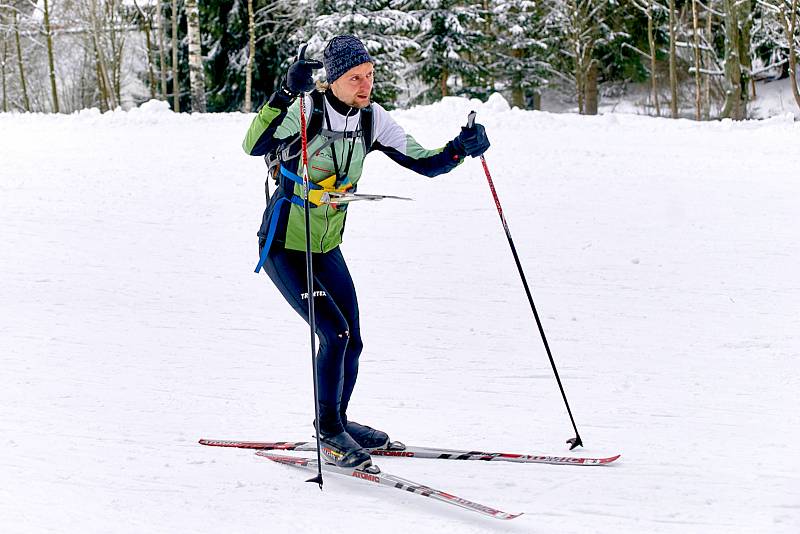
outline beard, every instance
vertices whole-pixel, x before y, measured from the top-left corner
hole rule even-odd
[[[369,106],[371,102],[370,95],[366,96],[366,98],[360,98],[356,95],[354,95],[349,102],[344,102],[348,105],[352,107],[357,109],[361,109]]]

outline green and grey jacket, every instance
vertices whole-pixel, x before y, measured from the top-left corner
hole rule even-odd
[[[308,140],[308,174],[311,181],[317,184],[335,175],[335,188],[350,187],[349,192],[354,192],[362,173],[364,157],[371,151],[379,150],[401,165],[421,174],[431,177],[448,172],[458,165],[465,156],[456,151],[451,140],[445,147],[434,150],[425,149],[398,124],[383,107],[375,103],[371,104],[371,124],[364,128],[361,121],[365,114],[339,101],[331,91],[326,91],[323,98],[315,97],[323,112],[322,128],[319,134]],[[243,142],[244,151],[253,156],[277,155],[282,166],[297,176],[301,172],[299,99],[291,103],[274,97],[259,112],[253,120]],[[305,229],[302,202],[297,201],[302,195],[302,186],[291,180],[281,179],[278,187],[271,196],[258,233],[262,247],[279,246],[294,250],[305,251]],[[322,204],[311,208],[311,250],[316,253],[329,251],[341,244],[346,216],[346,203],[335,207],[329,204]],[[315,98],[307,94],[305,104],[307,120],[311,114]],[[371,139],[363,140],[364,130],[371,133]]]

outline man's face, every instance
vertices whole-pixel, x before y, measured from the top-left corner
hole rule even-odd
[[[331,84],[331,88],[335,96],[344,103],[355,108],[362,108],[367,107],[370,103],[370,97],[373,85],[374,67],[372,63],[366,62],[349,70]]]

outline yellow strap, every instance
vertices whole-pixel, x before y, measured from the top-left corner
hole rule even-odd
[[[336,175],[331,175],[331,176],[316,183],[323,188],[321,189],[313,189],[309,191],[309,201],[316,206],[323,204],[323,196],[327,193],[333,192],[342,193],[353,187],[352,184],[348,182],[337,188],[334,187],[336,182]]]

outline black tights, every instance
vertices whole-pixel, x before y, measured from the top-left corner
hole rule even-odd
[[[343,431],[346,420],[345,413],[357,379],[359,357],[363,346],[360,334],[358,304],[352,279],[339,247],[328,252],[313,254],[315,323],[319,342],[317,357],[318,391],[320,406],[320,431],[324,434],[335,434]],[[264,265],[265,271],[284,297],[308,323],[307,283],[305,253],[282,248],[282,244],[274,243]]]

